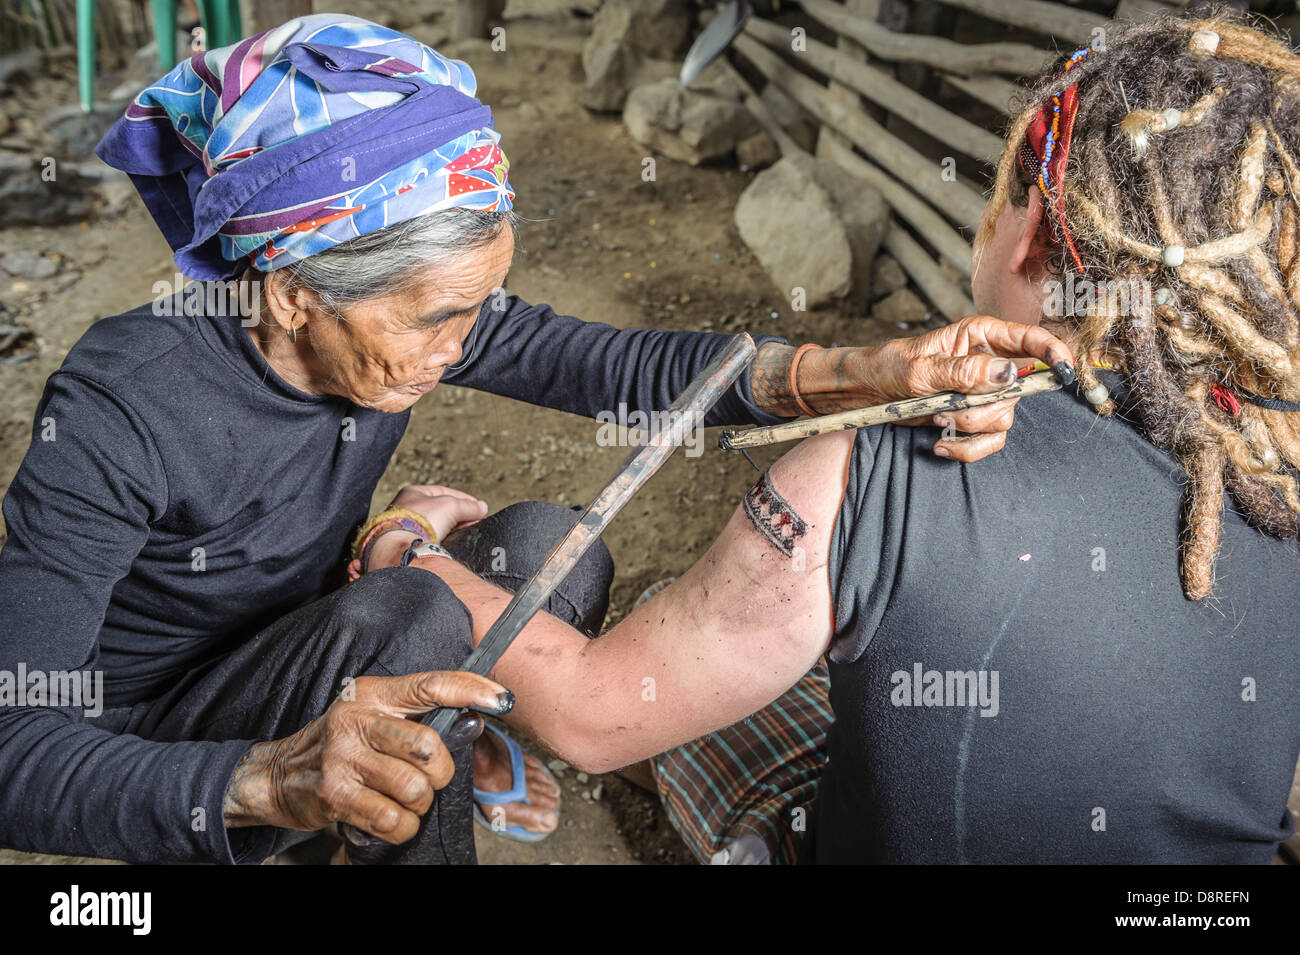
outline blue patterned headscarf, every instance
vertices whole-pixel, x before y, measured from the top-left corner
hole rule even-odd
[[[514,194],[507,181],[508,162],[499,146],[489,109],[475,98],[475,77],[467,64],[447,58],[410,37],[356,17],[322,14],[298,18],[234,45],[194,55],[138,95],[96,149],[105,163],[127,172],[174,252],[178,268],[193,279],[231,278],[247,263],[265,271],[288,265],[346,240],[434,210],[461,207],[493,211],[511,209]]]

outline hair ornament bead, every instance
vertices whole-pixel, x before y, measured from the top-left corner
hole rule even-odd
[[[1083,394],[1087,401],[1094,406],[1100,406],[1106,402],[1109,397],[1109,392],[1104,384],[1099,383],[1095,386],[1084,391]]]
[[[1173,268],[1181,266],[1184,262],[1185,248],[1180,245],[1168,245],[1163,248],[1162,255],[1162,259],[1165,266]]]
[[[1189,51],[1196,54],[1212,55],[1216,52],[1220,38],[1217,32],[1204,29],[1194,31],[1189,43]]]

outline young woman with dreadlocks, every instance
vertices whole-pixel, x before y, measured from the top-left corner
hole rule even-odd
[[[976,242],[975,299],[980,312],[1055,331],[1078,355],[1076,386],[1024,401],[1002,452],[975,464],[938,460],[930,451],[937,429],[888,426],[809,439],[763,475],[708,556],[613,632],[682,628],[733,684],[755,694],[817,664],[795,687],[747,720],[655,758],[657,785],[674,822],[700,858],[733,861],[1046,862],[1267,862],[1294,830],[1286,802],[1300,747],[1300,489],[1300,56],[1232,15],[1160,19],[1114,30],[1101,48],[1074,51],[1031,87],[1010,132]]]

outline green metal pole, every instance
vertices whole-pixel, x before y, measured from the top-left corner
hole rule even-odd
[[[175,0],[152,0],[151,4],[154,26],[154,33],[159,65],[164,73],[176,65],[176,39],[177,27],[176,4]]]
[[[76,6],[77,26],[78,78],[80,100],[83,111],[89,112],[93,108],[96,59],[96,45],[95,4],[94,0],[77,0]]]

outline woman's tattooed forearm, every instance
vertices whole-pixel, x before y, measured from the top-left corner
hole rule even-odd
[[[750,374],[751,393],[755,404],[768,413],[784,416],[795,416],[801,413],[789,392],[788,383],[788,371],[790,360],[794,352],[792,347],[769,341],[760,349],[751,365]]]
[[[866,382],[862,380],[862,354],[871,350],[840,347],[810,352],[804,356],[798,370],[800,395],[817,414],[828,414],[858,408],[877,400]],[[789,365],[795,351],[792,347],[769,342],[762,347],[751,366],[750,379],[752,396],[756,405],[769,413],[793,417],[802,413],[794,399],[789,387]]]
[[[268,777],[267,770],[275,744],[271,742],[260,742],[252,745],[236,766],[226,791],[223,803],[224,822],[227,827],[237,827],[266,824],[274,815],[276,807],[267,781]]]

